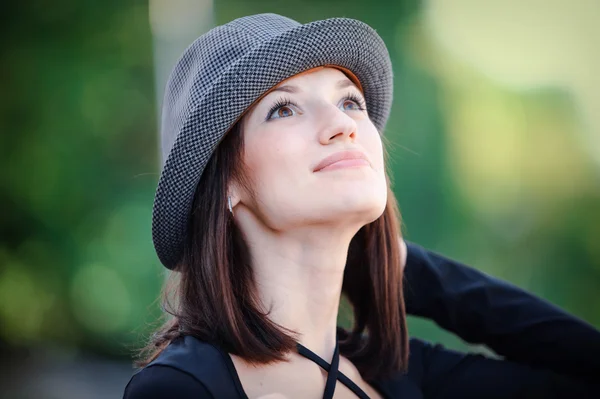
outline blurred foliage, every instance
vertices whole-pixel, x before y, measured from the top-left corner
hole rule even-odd
[[[9,345],[24,346],[53,342],[123,357],[148,331],[148,325],[160,314],[156,301],[164,275],[153,250],[150,233],[151,209],[159,168],[152,40],[147,2],[107,0],[100,2],[57,1],[50,5],[38,0],[12,3],[0,16],[5,41],[0,51],[1,84],[0,107],[0,210],[0,340]],[[588,127],[569,87],[549,84],[508,86],[435,39],[441,26],[418,1],[303,1],[300,8],[285,2],[226,0],[215,3],[215,19],[219,24],[247,14],[275,11],[303,22],[337,16],[358,18],[375,27],[388,45],[395,70],[395,105],[386,133],[395,189],[400,202],[407,238],[528,289],[600,327],[600,317],[600,178],[600,169],[582,138]],[[424,320],[411,320],[411,333],[458,348],[463,343]],[[573,60],[572,68],[580,68],[579,60]]]
[[[157,177],[156,121],[153,82],[152,38],[149,30],[147,5],[142,2],[128,4],[121,1],[47,3],[33,1],[12,3],[10,11],[2,14],[5,43],[1,49],[2,91],[0,106],[3,133],[0,140],[2,183],[0,197],[2,212],[0,259],[0,329],[3,339],[12,344],[26,345],[38,341],[57,341],[111,353],[123,353],[122,342],[133,342],[132,332],[147,322],[149,309],[160,287],[161,276],[150,240],[151,203]]]

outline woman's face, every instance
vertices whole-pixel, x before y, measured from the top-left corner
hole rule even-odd
[[[364,99],[360,91],[340,70],[332,68],[318,68],[293,77],[281,83],[253,106],[241,121],[244,140],[244,157],[245,173],[252,185],[253,196],[238,187],[234,195],[237,204],[247,208],[269,228],[283,230],[299,226],[339,222],[361,226],[378,218],[385,208],[387,197],[387,186],[384,168],[382,144],[379,133],[369,118]]]

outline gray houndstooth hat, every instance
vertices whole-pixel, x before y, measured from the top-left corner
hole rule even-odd
[[[174,67],[166,87],[163,105],[161,130],[163,158],[164,162],[154,201],[152,227],[153,242],[158,256],[164,266],[172,270],[182,258],[183,244],[195,191],[205,166],[219,142],[247,108],[267,91],[282,81],[304,71],[320,66],[338,66],[352,72],[359,81],[365,96],[370,119],[382,133],[390,112],[392,97],[392,68],[387,48],[374,29],[359,21],[345,18],[335,18],[303,24],[277,14],[260,14],[240,18],[211,30],[194,41],[185,51]]]

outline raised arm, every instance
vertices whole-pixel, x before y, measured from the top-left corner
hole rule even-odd
[[[408,314],[430,319],[443,328],[454,333],[467,342],[486,345],[507,360],[553,371],[561,374],[580,378],[596,384],[600,379],[600,332],[589,324],[551,304],[511,284],[492,277],[465,265],[426,250],[416,244],[408,243],[408,254],[404,274],[404,295]]]
[[[600,386],[562,375],[547,370],[537,369],[530,366],[504,360],[489,359],[482,355],[466,354],[446,349],[439,345],[434,345],[415,339],[411,339],[411,351],[408,377],[422,389],[424,399],[477,398],[498,399],[533,398],[556,399],[577,399],[597,398],[600,393]]]

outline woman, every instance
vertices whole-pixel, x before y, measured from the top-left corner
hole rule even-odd
[[[363,398],[520,397],[582,397],[596,394],[600,334],[589,325],[520,290],[401,240],[397,206],[386,175],[381,137],[391,107],[392,75],[389,56],[382,40],[369,26],[351,19],[331,19],[303,25],[272,13],[241,18],[212,30],[192,43],[175,67],[166,89],[162,125],[164,164],[154,203],[153,240],[161,263],[176,272],[165,293],[173,300],[166,310],[174,316],[152,338],[147,356],[125,390],[125,398],[192,398],[359,397]],[[507,359],[497,360],[455,352],[407,337],[404,296],[409,313],[428,317],[470,342],[485,343]],[[354,325],[350,332],[335,326],[342,292],[354,311]]]

